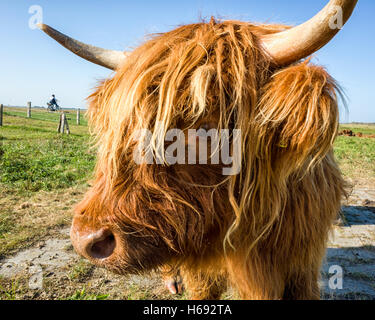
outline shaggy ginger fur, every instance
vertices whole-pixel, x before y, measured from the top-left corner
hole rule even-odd
[[[115,233],[116,245],[115,253],[104,262],[92,261],[118,273],[141,272],[162,268],[171,272],[180,269],[190,297],[198,299],[220,298],[228,283],[236,288],[242,299],[319,299],[317,280],[329,230],[340,208],[340,200],[344,193],[344,182],[333,156],[332,147],[338,128],[337,85],[325,70],[306,61],[282,68],[275,66],[258,43],[258,35],[280,31],[287,27],[274,25],[256,25],[235,21],[216,22],[213,18],[209,23],[186,25],[164,34],[156,35],[134,51],[114,76],[102,83],[90,98],[89,119],[97,139],[98,157],[95,183],[79,206],[73,223],[76,229],[97,229],[107,226]],[[152,146],[155,154],[160,146],[164,150],[164,133],[170,128],[188,129],[213,122],[217,128],[241,129],[242,163],[240,175],[225,177],[215,165],[136,165],[132,159],[136,144],[134,134],[137,129],[147,128],[153,132]]]

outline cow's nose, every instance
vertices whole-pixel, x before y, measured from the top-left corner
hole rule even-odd
[[[79,253],[88,258],[99,260],[105,259],[111,256],[115,250],[116,244],[115,236],[111,230],[107,228],[103,228],[97,231],[81,233],[75,230],[74,226],[72,226],[71,231],[71,238],[73,245]]]

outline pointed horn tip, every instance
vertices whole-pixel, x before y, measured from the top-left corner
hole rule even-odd
[[[36,25],[40,30],[45,31],[45,29],[46,29],[49,27],[45,24],[43,23],[39,23]]]
[[[349,19],[358,1],[359,0],[331,0],[322,10],[309,20],[301,24],[286,30],[276,33],[262,36],[264,47],[274,62],[278,65],[287,65],[294,62],[309,56],[327,44],[340,30]],[[341,28],[337,26],[331,28],[330,21],[334,14],[338,14],[340,10],[343,18]]]
[[[79,56],[91,62],[112,70],[116,70],[121,64],[128,54],[126,52],[111,50],[104,49],[85,44],[78,41],[63,34],[49,26],[43,23],[38,23],[36,26],[45,33],[61,44],[70,51]]]

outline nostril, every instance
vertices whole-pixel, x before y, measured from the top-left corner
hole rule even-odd
[[[91,257],[97,259],[103,259],[107,258],[112,255],[116,246],[116,241],[114,235],[111,233],[107,233],[107,234],[94,241],[91,247],[88,252]]]

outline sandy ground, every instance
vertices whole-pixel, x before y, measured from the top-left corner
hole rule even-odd
[[[41,241],[35,246],[19,252],[0,261],[0,278],[3,285],[0,289],[7,291],[10,298],[35,299],[93,298],[105,294],[110,299],[180,299],[185,297],[170,296],[165,290],[158,275],[121,277],[90,265],[75,254],[69,240],[69,228],[60,229],[57,237],[54,233],[53,238]],[[322,270],[322,278],[320,282],[323,299],[375,299],[375,185],[365,186],[358,182],[349,199],[343,206],[343,216],[335,227],[328,245],[327,254]],[[233,294],[229,291],[224,298],[234,298]]]

